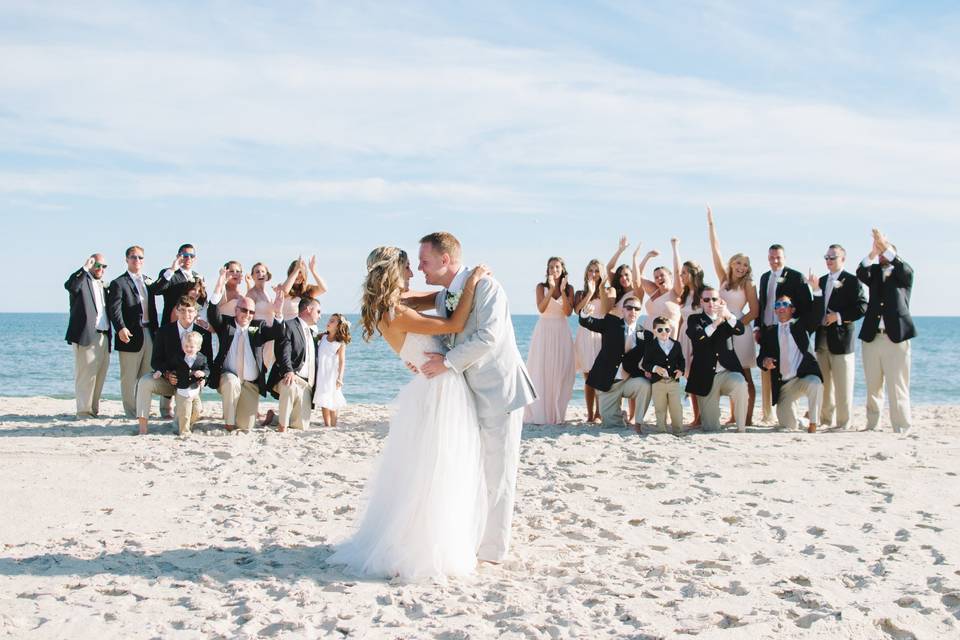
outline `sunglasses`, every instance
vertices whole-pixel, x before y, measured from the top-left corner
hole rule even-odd
[[[774,309],[789,308],[793,306],[791,302],[781,301],[779,301],[774,303]]]
[[[831,261],[839,259],[841,257],[838,255],[832,255],[826,254],[828,255],[824,255],[824,259],[827,260],[831,260]]]
[[[134,260],[141,261],[145,259],[143,255],[131,255],[126,257],[129,260]]]
[[[637,306],[630,305],[626,305],[625,304],[624,309],[628,310],[637,311],[641,311],[641,307]]]
[[[661,327],[655,328],[655,332],[659,334],[660,333],[668,334],[672,331],[671,327],[667,326],[663,327]]]
[[[108,265],[103,263],[96,262],[92,265],[94,269],[105,269],[109,266]]]
[[[181,253],[180,256],[184,258],[187,258],[192,259],[196,257],[196,253]]]
[[[717,302],[721,299],[718,297],[703,297],[701,298],[702,302]]]
[[[256,312],[252,309],[251,309],[243,307],[236,307],[236,311],[239,315],[239,313],[253,314]]]

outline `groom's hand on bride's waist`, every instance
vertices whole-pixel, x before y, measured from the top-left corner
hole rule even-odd
[[[422,373],[428,378],[431,378],[444,373],[449,369],[445,363],[443,354],[430,352],[424,352],[428,359],[420,368]]]

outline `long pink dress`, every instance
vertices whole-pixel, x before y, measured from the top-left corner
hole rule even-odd
[[[694,314],[702,312],[700,308],[693,308],[693,303],[694,295],[691,291],[686,301],[680,308],[682,321],[679,330],[679,336],[678,341],[680,342],[685,362],[685,368],[684,377],[688,379],[692,360],[692,343],[690,339],[686,334],[686,330],[689,317]]]
[[[596,358],[600,351],[602,338],[601,334],[586,329],[582,326],[578,326],[574,342],[575,348],[576,370],[586,374],[592,368]],[[603,318],[600,299],[594,299],[586,304],[584,309],[586,314],[594,318]]]
[[[680,322],[682,317],[681,308],[677,303],[673,289],[668,291],[655,297],[648,298],[645,309],[646,315],[643,324],[643,328],[648,331],[653,331],[653,322],[656,317],[663,316],[669,320],[673,330],[671,336],[673,339],[677,339]]]
[[[575,366],[574,345],[567,319],[563,312],[561,300],[550,298],[546,310],[540,316],[532,336],[527,361],[527,368],[538,395],[536,402],[526,406],[524,413],[524,422],[535,424],[560,424],[564,422],[567,406],[571,398],[576,371]]]
[[[746,369],[756,366],[756,345],[751,327],[745,327],[744,335],[734,336],[734,349],[742,367]],[[741,288],[729,290],[722,286],[718,296],[725,301],[729,310],[740,320],[744,316],[747,305],[747,298],[745,290]]]

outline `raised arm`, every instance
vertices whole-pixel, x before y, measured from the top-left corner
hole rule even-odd
[[[643,275],[647,264],[652,258],[659,256],[658,250],[651,250],[646,253],[643,259],[638,266],[637,257],[639,250],[639,245],[633,256],[633,273],[635,286],[634,291],[636,295],[641,296],[645,293],[648,295],[652,295],[657,292],[658,288],[655,282],[644,279]]]
[[[715,225],[711,208],[707,205],[707,217],[709,237],[713,262],[716,275],[718,279],[718,284],[722,285],[726,278],[726,273],[724,263],[720,249],[718,237],[716,231]]]
[[[673,291],[678,298],[683,294],[683,285],[681,279],[682,260],[681,259],[679,249],[679,239],[676,237],[671,237],[671,246],[673,259],[674,281],[674,286]]]
[[[309,262],[309,270],[318,288],[319,288],[318,295],[321,295],[327,292],[327,286],[323,278],[320,277],[316,269],[316,255],[312,255]]]
[[[547,279],[547,284],[539,283],[536,285],[535,292],[537,307],[539,313],[544,314],[552,297],[557,290],[558,284],[551,274]]]
[[[629,245],[627,237],[625,235],[620,237],[618,248],[606,265],[608,279],[612,282],[615,276],[615,271],[620,257]]]
[[[566,278],[562,278],[560,284],[562,293],[561,294],[561,298],[562,308],[565,318],[571,315],[573,311],[573,298],[574,292],[572,287],[566,283]]]
[[[427,311],[435,309],[437,296],[439,292],[436,291],[432,292],[407,292],[400,297],[403,304],[417,311]]]
[[[285,295],[289,295],[290,292],[301,270],[303,263],[302,256],[297,260],[297,265],[284,282],[280,286]]]

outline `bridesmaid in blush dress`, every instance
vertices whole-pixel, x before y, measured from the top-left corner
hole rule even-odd
[[[567,408],[571,397],[575,376],[574,345],[567,319],[573,311],[573,287],[567,283],[567,272],[563,259],[552,256],[547,262],[546,281],[536,286],[536,299],[540,317],[534,329],[526,364],[533,384],[538,394],[536,401],[526,406],[524,412],[524,422],[535,424],[560,424],[564,422]]]
[[[678,339],[679,328],[682,317],[680,305],[680,297],[682,293],[682,285],[679,279],[674,279],[674,273],[680,271],[679,241],[675,236],[671,241],[674,272],[661,265],[653,271],[654,281],[646,280],[643,275],[647,262],[652,258],[659,256],[659,252],[655,250],[649,251],[638,266],[636,262],[637,254],[634,255],[634,281],[640,285],[648,296],[648,301],[646,305],[646,316],[643,323],[643,329],[653,332],[653,321],[658,317],[664,317],[669,320],[672,330],[671,339]]]
[[[707,212],[710,241],[715,271],[719,281],[719,295],[726,303],[728,309],[748,328],[758,314],[759,306],[756,288],[752,279],[752,269],[749,257],[741,253],[734,254],[724,265],[712,213],[708,206]],[[734,349],[741,364],[748,388],[748,407],[746,416],[746,425],[753,425],[752,420],[756,394],[751,369],[756,363],[756,346],[752,331],[748,330],[741,335],[734,337]],[[734,424],[733,409],[731,404],[731,417],[727,424]],[[769,420],[765,410],[763,421]]]
[[[701,312],[701,298],[704,288],[704,272],[699,263],[695,261],[689,260],[684,262],[680,272],[680,280],[683,288],[680,296],[681,322],[679,333],[679,338],[686,365],[684,377],[688,379],[692,360],[692,342],[686,334],[686,327],[688,319],[691,315]],[[693,419],[689,427],[700,426],[700,416],[697,398],[696,394],[689,394],[693,411]]]
[[[600,350],[602,338],[601,334],[587,330],[582,326],[578,326],[575,338],[576,369],[584,375],[584,392],[587,411],[587,422],[593,423],[600,422],[599,399],[594,388],[585,382]],[[574,313],[599,318],[604,316],[601,294],[605,280],[601,263],[596,259],[589,261],[584,274],[584,288],[574,295]]]
[[[604,314],[614,307],[622,310],[623,301],[628,294],[636,295],[638,302],[642,302],[643,296],[643,289],[635,284],[632,271],[630,265],[624,264],[617,265],[618,260],[629,245],[627,237],[621,236],[617,249],[607,264],[607,280],[610,286],[610,293],[604,298],[612,298],[612,300],[605,300]],[[640,250],[638,245],[635,254]]]

